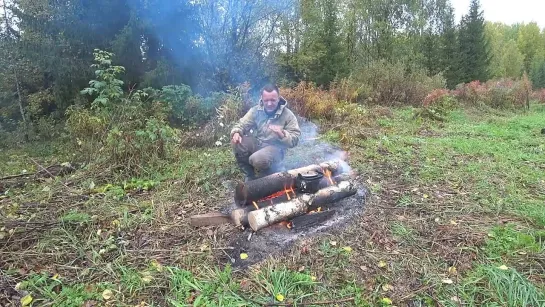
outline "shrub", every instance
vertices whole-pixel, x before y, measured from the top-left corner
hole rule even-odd
[[[164,87],[159,91],[153,92],[158,99],[166,103],[170,107],[169,121],[176,126],[185,129],[193,129],[209,120],[213,117],[215,108],[219,100],[217,99],[218,93],[213,94],[213,97],[207,98],[205,99],[200,96],[193,94],[189,86],[185,85],[169,85]]]
[[[445,79],[440,75],[429,77],[425,69],[414,66],[408,66],[402,63],[391,63],[384,61],[372,62],[368,67],[363,67],[355,72],[347,79],[336,82],[332,85],[332,90],[338,99],[354,102],[360,102],[387,106],[406,105],[418,106],[430,91],[439,88],[444,88],[446,84]]]
[[[146,167],[168,157],[175,143],[176,131],[165,122],[170,111],[170,106],[160,102],[153,102],[149,93],[142,91],[131,91],[126,95],[121,88],[123,83],[118,77],[124,72],[124,68],[119,66],[112,66],[111,61],[112,54],[105,51],[95,50],[95,59],[97,63],[93,65],[97,79],[89,82],[90,86],[81,92],[95,97],[91,105],[91,109],[74,106],[67,110],[67,117],[66,128],[80,153],[88,160],[102,166],[112,166],[131,174],[138,174]]]
[[[425,118],[435,120],[443,121],[448,113],[449,112],[454,109],[458,106],[458,101],[452,94],[449,90],[445,89],[436,89],[428,94],[424,99],[422,103],[422,108],[416,110],[415,118]]]
[[[545,89],[540,89],[535,91],[534,91],[531,96],[531,99],[543,104],[545,104]]]
[[[527,78],[523,78],[520,80],[513,80],[507,79],[495,80],[491,80],[485,83],[475,81],[465,84],[458,85],[453,94],[461,103],[472,106],[485,105],[495,108],[513,108],[526,106],[529,98],[529,94],[531,91],[531,83]]]
[[[317,87],[312,83],[302,81],[295,88],[281,88],[280,91],[282,95],[289,103],[289,108],[300,116],[311,119],[332,119],[334,114],[333,109],[339,102],[337,98],[332,91],[327,91]]]
[[[216,116],[211,120],[200,128],[191,130],[185,133],[182,141],[182,145],[193,146],[197,147],[214,145],[219,146],[229,142],[230,136],[230,131],[232,127],[244,114],[247,110],[246,103],[250,84],[244,83],[230,90],[226,93],[213,93],[211,97],[207,98],[210,104],[219,106],[215,110]]]

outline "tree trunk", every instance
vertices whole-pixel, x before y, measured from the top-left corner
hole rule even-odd
[[[24,130],[24,137],[25,141],[28,141],[28,130],[26,118],[24,111],[22,100],[22,98],[20,88],[19,81],[16,69],[14,68],[13,70],[16,83],[17,94],[18,96],[18,101],[19,107],[23,122]]]

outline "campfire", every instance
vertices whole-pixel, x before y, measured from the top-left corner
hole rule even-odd
[[[238,207],[231,212],[231,219],[236,226],[249,227],[255,232],[269,226],[279,224],[289,228],[305,227],[312,224],[323,222],[335,214],[335,203],[342,199],[356,194],[356,188],[347,172],[346,162],[340,160],[335,160],[274,174],[248,182],[238,184],[235,191],[234,200]]]

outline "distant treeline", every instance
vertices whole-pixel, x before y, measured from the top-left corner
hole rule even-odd
[[[63,118],[67,108],[73,104],[90,105],[90,99],[79,94],[94,75],[92,65],[94,49],[108,50],[115,54],[114,63],[125,67],[123,90],[186,84],[195,92],[204,95],[214,91],[222,91],[248,80],[255,89],[270,80],[289,86],[302,81],[309,81],[326,88],[343,80],[357,80],[362,72],[375,71],[376,63],[401,66],[408,76],[415,71],[423,71],[431,77],[441,74],[449,88],[474,80],[486,81],[492,78],[520,78],[525,72],[535,87],[545,87],[545,32],[534,23],[509,25],[485,22],[478,0],[473,0],[469,12],[458,25],[449,0],[289,0],[273,1],[203,0],[199,1],[159,0],[96,0],[90,1],[6,0],[2,2],[0,25],[0,125],[6,126],[23,119],[46,116],[56,119]]]

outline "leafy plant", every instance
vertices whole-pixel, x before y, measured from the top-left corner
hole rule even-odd
[[[113,57],[113,53],[108,52],[101,50],[95,49],[93,54],[94,54],[95,63],[90,66],[95,69],[95,75],[98,80],[91,80],[88,87],[82,90],[80,93],[92,96],[96,96],[92,103],[92,109],[104,109],[111,108],[113,104],[119,102],[123,95],[122,85],[125,83],[117,78],[125,72],[125,68],[121,66],[113,66],[111,58]]]
[[[132,90],[125,94],[122,89],[123,82],[119,78],[124,71],[122,66],[113,66],[111,61],[112,53],[99,50],[95,50],[95,70],[96,80],[89,81],[90,87],[84,89],[81,93],[95,97],[90,110],[79,107],[70,108],[67,112],[68,118],[66,126],[75,145],[87,159],[100,165],[109,165],[130,174],[140,174],[147,166],[151,166],[168,157],[172,151],[176,138],[177,132],[168,125],[166,121],[170,106],[164,103],[154,101],[150,91]]]

